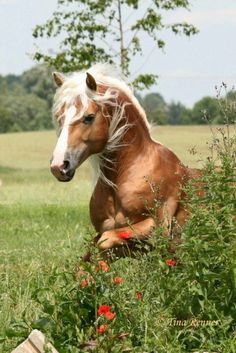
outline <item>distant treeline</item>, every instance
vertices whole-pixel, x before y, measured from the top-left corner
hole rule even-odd
[[[51,110],[55,87],[51,76],[51,72],[45,65],[38,65],[18,76],[14,75],[0,76],[0,133],[20,131],[24,131],[52,129],[53,125],[51,117]],[[196,103],[192,109],[188,109],[181,102],[172,102],[168,104],[159,93],[149,93],[143,96],[137,94],[137,97],[145,110],[149,121],[161,125],[169,124],[176,125],[206,124],[208,120],[216,124],[220,124],[225,123],[225,118],[226,114],[230,118],[232,122],[235,121],[235,113],[236,95],[235,91],[230,91],[222,98],[204,97]]]

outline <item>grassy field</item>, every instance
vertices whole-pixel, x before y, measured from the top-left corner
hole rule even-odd
[[[1,193],[1,204],[38,204],[60,204],[81,205],[87,204],[92,188],[90,181],[91,172],[89,162],[86,162],[80,169],[71,183],[58,183],[51,174],[49,170],[49,162],[56,140],[55,132],[38,132],[7,134],[0,135],[0,178],[2,182]],[[167,127],[160,126],[153,129],[153,136],[158,140],[173,150],[183,162],[191,166],[201,166],[199,160],[203,160],[207,153],[207,142],[211,136],[210,128],[204,126],[188,127],[181,126],[175,127],[171,126]],[[194,147],[198,153],[194,155],[189,152]]]
[[[68,259],[75,261],[84,251],[83,239],[89,238],[93,233],[88,214],[88,203],[92,188],[90,181],[90,168],[87,162],[81,167],[73,181],[69,183],[59,183],[49,172],[49,162],[56,140],[55,132],[45,132],[19,133],[0,135],[0,276],[1,280],[0,293],[0,352],[9,353],[17,342],[17,338],[4,339],[3,334],[12,322],[23,319],[27,322],[31,322],[37,318],[40,308],[32,301],[32,292],[41,287],[49,286],[48,277],[58,267],[62,272]],[[208,127],[203,126],[177,127],[157,127],[153,129],[153,136],[174,151],[182,161],[190,166],[201,166],[201,161],[205,159],[208,153],[207,143],[211,138],[211,133]],[[196,149],[196,154],[189,153],[192,149]]]

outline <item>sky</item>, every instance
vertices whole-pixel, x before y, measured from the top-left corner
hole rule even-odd
[[[236,47],[235,43],[236,33],[236,0],[191,0],[191,11],[179,10],[167,15],[165,20],[171,22],[187,21],[195,25],[199,30],[198,34],[190,38],[175,36],[169,33],[163,33],[167,44],[164,52],[156,49],[151,41],[146,39],[143,45],[144,56],[133,60],[131,67],[132,73],[153,73],[159,75],[158,84],[150,89],[162,94],[166,101],[179,101],[190,107],[198,100],[207,95],[216,96],[215,86],[219,86],[224,81],[230,88],[236,84]],[[41,24],[50,18],[56,8],[57,0],[0,0],[0,75],[12,74],[20,74],[34,65],[30,55],[35,51],[36,40],[32,36],[32,30],[37,24]],[[56,48],[58,43],[45,39],[40,41],[40,48]],[[149,0],[143,0],[143,8]],[[129,18],[138,14],[128,14]]]

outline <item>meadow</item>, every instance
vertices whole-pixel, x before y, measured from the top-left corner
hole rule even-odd
[[[86,162],[77,173],[75,179],[70,183],[65,184],[56,182],[50,173],[49,168],[49,161],[56,142],[56,134],[52,131],[45,132],[33,132],[0,134],[0,176],[3,186],[1,189],[1,204],[30,204],[64,204],[77,205],[87,204],[92,189],[91,180],[91,173],[89,162]],[[173,150],[183,162],[191,166],[201,166],[201,160],[204,160],[207,153],[207,142],[211,137],[211,132],[209,127],[203,126],[169,126],[167,127],[162,126],[153,128],[153,137]],[[195,147],[197,154],[193,155],[191,152]]]
[[[0,352],[9,353],[33,327],[32,323],[37,321],[42,313],[43,303],[36,299],[37,293],[44,289],[46,294],[41,295],[49,301],[56,299],[56,293],[64,286],[55,280],[55,273],[60,274],[67,271],[73,272],[73,267],[85,250],[85,241],[95,234],[89,220],[88,207],[89,198],[92,192],[91,173],[89,162],[85,163],[76,174],[74,180],[69,183],[59,183],[49,172],[49,161],[57,138],[53,131],[35,132],[4,134],[0,135],[0,277],[1,281],[0,292]],[[212,133],[208,126],[162,126],[153,128],[153,137],[173,150],[186,165],[197,167],[201,167],[209,152],[207,143],[212,139]],[[137,275],[142,282],[142,274],[138,268],[132,280],[126,272],[131,260],[124,259],[117,262],[113,265],[113,272],[128,280],[134,291],[138,291]],[[120,350],[104,349],[97,352],[144,352],[149,346],[148,326],[143,328],[145,339],[139,345],[140,349],[128,350],[132,342],[124,346],[120,345]],[[143,303],[142,314],[145,318],[144,323],[148,324],[151,311]],[[161,347],[165,345],[160,338],[156,338]],[[86,351],[82,349],[67,352],[81,352]],[[147,352],[164,352],[152,349]],[[180,348],[172,352],[183,352]],[[147,273],[149,261],[145,264]],[[160,322],[154,327],[160,329]],[[149,293],[149,303],[153,299]],[[157,335],[152,327],[152,335]],[[141,284],[140,288],[145,289],[145,285]],[[51,291],[55,296],[51,297]]]

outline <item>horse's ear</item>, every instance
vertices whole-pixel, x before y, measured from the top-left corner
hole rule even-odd
[[[95,80],[93,76],[87,72],[86,75],[87,75],[86,79],[86,83],[88,88],[94,91],[96,91],[97,87],[96,81]]]
[[[66,77],[62,76],[64,75],[58,72],[53,72],[53,75],[52,73],[54,81],[58,87],[62,86],[63,82],[64,84],[65,78]]]

